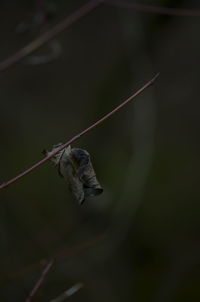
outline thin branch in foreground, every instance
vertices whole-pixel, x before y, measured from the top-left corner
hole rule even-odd
[[[100,0],[90,0],[74,12],[61,22],[56,25],[51,29],[47,31],[43,34],[27,45],[23,48],[21,49],[13,55],[9,57],[5,60],[0,63],[0,72],[4,71],[23,59],[24,58],[32,53],[46,43],[78,21],[78,20],[89,13],[98,6],[101,2]]]
[[[47,276],[47,275],[52,267],[54,263],[54,262],[53,258],[46,266],[42,272],[41,276],[40,277],[37,281],[30,293],[26,300],[24,301],[27,302],[31,302],[33,298],[34,298],[42,284],[44,283],[45,279]]]
[[[154,84],[159,75],[159,73],[157,73],[154,77],[132,95],[111,111],[107,114],[105,115],[96,122],[94,123],[90,126],[76,135],[58,148],[57,148],[55,152],[51,152],[51,154],[47,156],[26,170],[15,177],[6,182],[5,182],[0,185],[0,189],[7,187],[21,178],[30,173],[35,169],[42,165],[54,156],[59,152],[70,145],[71,144],[90,131],[95,128],[121,109],[126,105],[131,102],[134,98],[140,94],[146,89]]]
[[[112,6],[115,6],[123,8],[134,9],[134,10],[143,12],[148,13],[159,14],[163,15],[180,16],[185,16],[196,17],[200,16],[200,10],[196,9],[187,9],[175,8],[171,8],[156,6],[143,4],[126,2],[127,1],[115,0],[103,0],[104,4]]]

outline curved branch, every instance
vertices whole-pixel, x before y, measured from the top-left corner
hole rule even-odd
[[[171,8],[148,5],[136,3],[130,3],[125,1],[117,0],[104,0],[104,4],[114,6],[125,8],[133,9],[139,11],[149,13],[165,15],[180,16],[189,16],[193,17],[196,16],[200,16],[200,10],[192,9],[191,9]]]
[[[107,114],[105,115],[96,122],[94,123],[90,126],[76,135],[58,148],[57,148],[55,152],[53,152],[49,155],[38,162],[28,169],[8,181],[3,183],[0,185],[0,189],[2,189],[8,186],[30,173],[35,169],[42,165],[46,162],[56,154],[62,150],[67,147],[72,143],[76,141],[81,137],[90,131],[95,128],[109,118],[114,114],[121,109],[126,105],[131,102],[134,98],[140,94],[146,89],[152,85],[153,85],[159,75],[159,73],[158,73],[149,81],[132,95],[120,104]]]
[[[56,25],[51,29],[47,31],[29,44],[23,48],[21,49],[13,55],[9,57],[5,60],[0,63],[0,72],[7,70],[9,68],[21,60],[28,55],[29,55],[39,48],[47,42],[68,28],[84,16],[90,12],[98,6],[101,2],[100,0],[91,0],[89,1],[74,12],[61,22]]]

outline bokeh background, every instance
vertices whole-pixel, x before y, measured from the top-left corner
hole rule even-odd
[[[160,70],[160,77],[156,83],[120,112],[76,142],[75,146],[89,150],[99,180],[104,190],[103,195],[87,200],[81,207],[74,201],[65,183],[51,163],[47,163],[19,181],[0,192],[0,302],[25,301],[49,260],[57,258],[33,301],[51,301],[75,284],[81,282],[82,288],[68,299],[75,301],[136,301],[140,302],[199,301],[200,297],[200,250],[199,233],[200,229],[199,214],[200,145],[199,141],[200,123],[199,83],[200,79],[200,17],[169,16],[143,12],[102,4],[34,53],[0,74],[0,125],[1,133],[0,178],[1,182],[9,179],[41,159],[44,147],[50,151],[53,145],[67,140],[91,124],[138,89]],[[0,5],[0,57],[2,61],[87,2],[69,0],[23,1],[1,0]],[[170,7],[200,9],[199,0],[138,0],[137,3]]]

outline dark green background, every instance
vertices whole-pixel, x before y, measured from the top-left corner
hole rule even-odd
[[[160,77],[154,86],[148,89],[131,104],[77,142],[75,146],[87,149],[90,153],[99,180],[104,189],[103,194],[85,202],[81,207],[73,200],[64,182],[50,163],[44,165],[0,193],[0,302],[24,301],[38,278],[48,259],[59,257],[33,301],[50,301],[77,282],[82,282],[84,287],[70,299],[74,301],[136,301],[140,302],[199,301],[200,297],[199,283],[200,279],[199,269],[200,251],[199,233],[200,229],[199,214],[200,144],[199,140],[200,94],[200,17],[164,16],[139,12],[132,10],[102,5],[55,38],[62,48],[62,54],[55,60],[46,64],[32,66],[22,61],[0,75],[0,128],[1,132],[0,177],[1,183],[16,175],[42,158],[41,152],[44,148],[51,149],[53,144],[64,142],[102,116],[139,88],[160,70]],[[32,28],[34,17],[38,12],[37,1],[4,1],[0,1],[0,59],[3,60],[39,35],[41,28]],[[49,1],[44,2],[51,14],[47,27],[51,27],[79,7],[84,1]],[[163,6],[200,9],[199,1],[138,0],[138,2]],[[23,22],[31,25],[31,30],[21,34],[16,33],[16,29]],[[48,44],[33,54],[39,56],[50,52]]]

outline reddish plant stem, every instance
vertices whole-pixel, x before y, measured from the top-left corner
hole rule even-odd
[[[148,13],[159,14],[164,15],[183,16],[189,16],[193,17],[196,16],[200,16],[200,10],[175,8],[160,7],[158,6],[148,5],[136,3],[130,3],[125,1],[115,0],[104,0],[104,4],[113,6],[117,6],[119,7],[132,9],[143,12]]]
[[[41,276],[40,277],[37,281],[30,293],[26,300],[24,301],[27,302],[31,302],[34,297],[37,293],[39,289],[44,282],[47,275],[52,267],[52,266],[54,262],[54,260],[51,260],[46,266],[42,272]]]
[[[97,7],[101,2],[101,0],[92,0],[90,1],[89,1],[74,12],[61,22],[56,25],[51,29],[47,31],[39,37],[23,48],[2,62],[0,64],[0,72],[6,70],[21,60],[28,55],[29,55],[50,40],[78,21],[80,19],[87,14]]]
[[[73,257],[88,249],[95,246],[112,234],[108,232],[108,229],[104,232],[99,234],[93,238],[78,244],[78,245],[67,247],[61,251],[54,255],[48,258],[54,259],[57,262],[55,263],[59,263],[63,260],[70,257]],[[0,284],[4,284],[13,280],[19,279],[21,277],[26,275],[32,271],[36,269],[38,269],[45,266],[46,268],[50,262],[46,260],[48,259],[43,258],[38,261],[27,266],[16,272],[7,272],[6,277],[1,275],[0,278]]]
[[[150,13],[167,15],[182,16],[200,16],[200,10],[185,9],[173,8],[167,8],[142,4],[134,3],[129,3],[124,1],[116,0],[92,0],[89,1],[61,22],[45,33],[21,49],[13,55],[9,57],[0,63],[0,72],[4,71],[23,59],[25,57],[29,55],[53,38],[69,27],[98,6],[102,2],[107,5],[115,6],[132,9],[143,12]]]
[[[15,177],[6,182],[5,182],[0,185],[0,189],[2,189],[10,185],[23,177],[28,174],[32,172],[32,171],[46,162],[56,154],[62,150],[67,147],[72,143],[76,141],[81,137],[96,127],[109,118],[114,114],[121,109],[126,105],[131,102],[134,98],[140,94],[146,89],[152,85],[153,85],[155,81],[158,77],[160,73],[158,73],[149,81],[142,87],[132,95],[111,111],[107,114],[105,115],[96,122],[94,123],[90,126],[76,135],[58,148],[55,152],[53,152],[49,155],[38,162],[31,167],[26,170]]]

